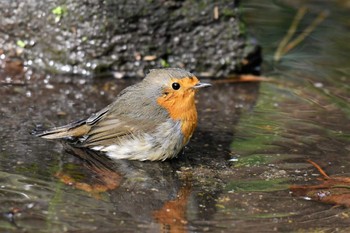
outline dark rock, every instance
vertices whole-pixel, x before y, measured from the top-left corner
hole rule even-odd
[[[116,0],[92,0],[52,1],[18,0],[8,1],[4,0],[0,12],[0,39],[2,59],[18,56],[22,58],[26,66],[32,67],[54,73],[74,73],[86,75],[91,74],[99,75],[111,72],[117,77],[132,76],[143,76],[148,69],[159,67],[181,67],[197,73],[199,76],[220,77],[243,70],[241,66],[243,60],[251,50],[255,49],[247,39],[244,25],[239,16],[237,1],[222,0],[217,3],[205,0],[198,1],[188,0],[130,0],[126,1]]]

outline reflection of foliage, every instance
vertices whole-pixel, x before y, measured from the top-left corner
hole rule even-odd
[[[249,180],[241,181],[235,180],[228,183],[225,189],[228,191],[241,192],[270,192],[275,191],[284,190],[288,189],[289,185],[286,183],[287,179],[275,179],[273,180]]]
[[[289,217],[295,215],[297,214],[293,212],[290,212],[286,213],[262,213],[253,215],[252,217],[258,219],[262,219],[279,218]],[[300,232],[299,230],[298,232]]]
[[[235,168],[236,167],[246,167],[257,166],[272,163],[278,161],[296,157],[294,156],[296,155],[285,154],[281,155],[261,154],[254,154],[252,155],[244,156],[238,159],[238,161],[233,164]]]
[[[268,157],[265,155],[249,155],[251,156],[246,156],[242,158],[241,158],[236,162],[234,164],[235,167],[247,167],[254,166],[262,164],[266,164],[269,163],[268,159],[272,157]]]
[[[338,108],[346,114],[349,119],[350,117],[350,103],[347,99],[343,98],[342,97],[342,96],[337,94],[331,93],[327,90],[323,88],[318,88],[313,85],[309,85],[312,90],[317,93],[328,99],[329,102],[336,105]],[[346,85],[345,83],[341,82],[340,84],[338,83],[334,83],[341,86],[336,87],[340,89],[344,89],[344,91],[350,91],[350,86]]]
[[[289,51],[294,48],[303,41],[304,41],[307,36],[326,18],[328,14],[326,11],[322,11],[310,25],[305,29],[304,29],[302,33],[294,39],[292,41],[291,39],[296,32],[298,31],[297,29],[300,22],[306,13],[308,9],[305,6],[300,8],[299,9],[286,35],[280,43],[275,53],[274,58],[275,61],[280,61],[281,57],[287,53]]]
[[[241,122],[237,127],[237,134],[231,146],[233,150],[236,154],[245,156],[255,154],[268,154],[286,153],[283,148],[289,148],[288,154],[302,150],[317,150],[324,151],[318,146],[324,144],[329,144],[329,138],[333,141],[332,147],[336,143],[342,144],[348,142],[349,138],[345,128],[341,130],[337,127],[348,121],[350,106],[343,100],[311,85],[296,86],[295,84],[289,82],[284,86],[280,86],[270,83],[262,83],[261,88],[261,96],[253,112],[247,113],[241,118]],[[341,150],[342,148],[336,148]]]
[[[283,124],[277,120],[278,115],[276,110],[278,109],[274,104],[274,102],[270,100],[273,99],[273,91],[270,85],[261,85],[261,91],[264,95],[260,99],[256,106],[254,114],[248,113],[249,115],[243,116],[241,121],[239,125],[237,126],[237,130],[239,133],[236,138],[232,145],[233,150],[239,154],[247,154],[266,149],[272,149],[277,147],[271,143],[281,137],[280,136],[281,131]]]

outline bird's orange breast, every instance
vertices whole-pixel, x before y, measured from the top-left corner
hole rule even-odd
[[[175,121],[181,121],[181,129],[183,136],[184,134],[184,139],[183,144],[187,144],[195,129],[197,125],[197,112],[195,104],[195,100],[194,96],[196,91],[192,89],[186,91],[182,93],[174,93],[167,94],[170,96],[165,96],[157,98],[157,103],[168,111],[170,117]]]
[[[160,106],[161,105],[168,110],[169,114],[170,117],[175,121],[180,121],[181,123],[181,129],[182,133],[184,136],[184,142],[182,143],[186,144],[189,140],[193,133],[197,125],[197,113],[196,108],[193,100],[193,103],[172,103],[159,101]]]

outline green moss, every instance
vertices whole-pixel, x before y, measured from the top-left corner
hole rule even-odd
[[[224,8],[222,11],[223,16],[226,17],[235,17],[236,15],[236,14],[233,8]]]
[[[163,59],[160,59],[161,66],[164,68],[166,68],[170,67],[169,63],[167,63],[169,62]]]
[[[25,42],[21,40],[17,40],[16,44],[18,44],[16,45],[22,48],[23,48],[27,45],[26,44]]]
[[[61,17],[67,13],[67,7],[65,6],[58,6],[54,8],[53,8],[51,12],[56,16],[59,17]]]
[[[55,15],[55,21],[58,22],[60,21],[63,16],[67,14],[67,7],[65,6],[58,6],[54,8],[51,11],[51,13]]]
[[[243,181],[239,181],[235,180],[228,183],[225,188],[226,191],[243,192],[269,192],[276,191],[285,190],[289,188],[289,184],[285,183],[289,180],[285,179],[275,179],[273,180],[257,180]]]

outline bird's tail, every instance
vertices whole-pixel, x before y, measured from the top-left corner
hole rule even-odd
[[[92,126],[90,126],[86,124],[86,120],[79,120],[81,121],[74,122],[65,126],[57,127],[50,129],[42,131],[38,131],[33,132],[34,135],[40,137],[47,139],[61,139],[79,137],[84,135],[87,134],[91,127]]]

